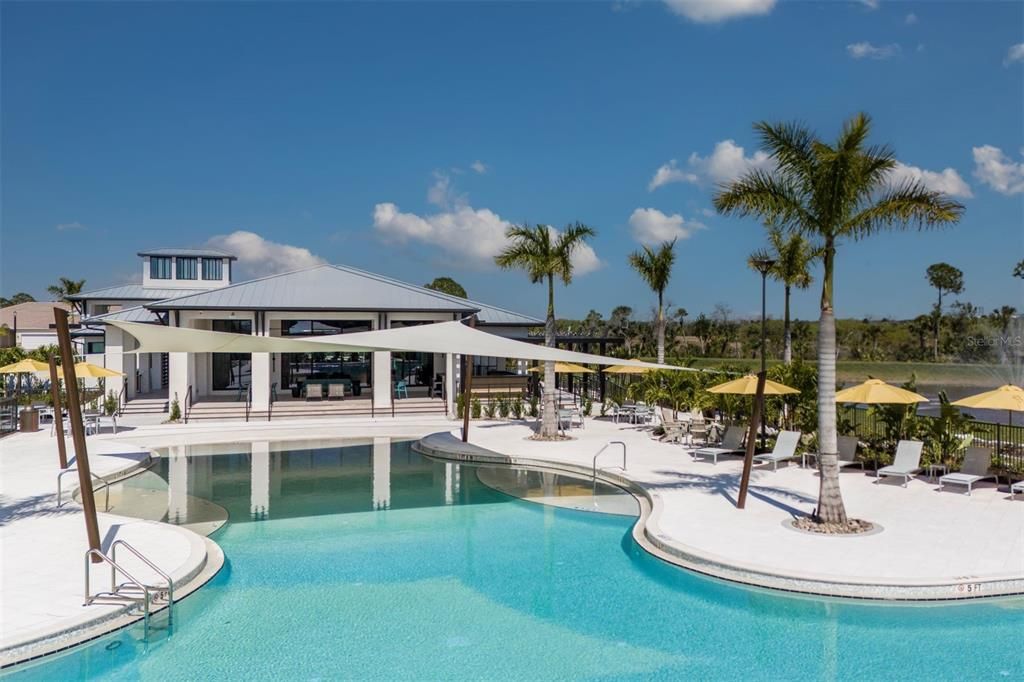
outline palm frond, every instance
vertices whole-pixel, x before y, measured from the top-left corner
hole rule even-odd
[[[841,233],[856,239],[860,239],[885,229],[903,229],[915,224],[921,229],[942,227],[958,222],[964,210],[963,205],[941,193],[929,190],[917,181],[908,181],[888,191],[876,201],[854,215],[842,226]]]
[[[730,185],[721,187],[713,199],[713,204],[718,212],[728,215],[734,214],[741,216],[757,215],[773,225],[786,226],[803,229],[817,221],[807,210],[800,188],[790,174],[772,174],[762,170],[754,170]]]

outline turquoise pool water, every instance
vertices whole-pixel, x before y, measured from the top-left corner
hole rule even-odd
[[[691,679],[714,680],[944,680],[1024,678],[1024,601],[924,607],[865,605],[794,598],[727,585],[696,576],[654,560],[631,542],[631,518],[552,508],[512,498],[481,484],[473,467],[436,462],[411,453],[408,442],[378,443],[281,451],[272,446],[245,453],[193,456],[178,468],[164,460],[156,471],[173,492],[211,500],[228,510],[231,521],[214,536],[229,560],[216,579],[177,606],[173,632],[159,631],[144,645],[140,628],[131,628],[10,675],[16,680],[434,680]],[[576,494],[588,486],[548,479],[548,491]]]

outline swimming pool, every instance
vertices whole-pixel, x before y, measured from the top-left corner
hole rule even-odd
[[[434,461],[410,452],[410,443],[377,439],[372,443],[308,446],[247,445],[160,461],[154,470],[178,522],[188,522],[189,509],[225,508],[231,520],[214,535],[228,561],[215,579],[176,607],[173,632],[155,632],[144,645],[140,628],[131,628],[11,674],[17,680],[431,679],[545,680],[564,679],[1003,679],[1024,677],[1024,600],[935,606],[888,606],[790,597],[716,582],[664,564],[635,547],[630,535],[633,518],[551,507],[512,498],[480,482],[476,467]],[[579,496],[589,484],[528,473],[524,486]]]

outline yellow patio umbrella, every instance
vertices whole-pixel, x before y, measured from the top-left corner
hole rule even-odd
[[[123,376],[123,373],[90,363],[82,361],[75,364],[75,371],[77,379],[90,378],[106,378]]]
[[[861,384],[839,391],[836,395],[836,402],[858,404],[907,404],[929,402],[928,398],[912,391],[890,385],[878,379],[869,379]]]
[[[29,358],[25,358],[14,363],[0,367],[0,373],[40,373],[44,372],[48,373],[49,369],[49,364]]]
[[[650,371],[653,368],[623,365],[612,365],[604,368],[603,372],[607,374],[643,374]]]
[[[581,373],[594,373],[594,370],[573,363],[561,362],[555,362],[555,372],[558,373],[574,374]],[[534,367],[530,367],[527,371],[536,373],[544,371],[544,365]]]
[[[747,376],[708,388],[708,392],[719,394],[756,395],[758,377],[754,375],[745,375]],[[799,390],[771,380],[765,380],[764,395],[776,395],[795,394],[800,392]]]
[[[1008,414],[1009,424],[1012,425],[1012,411],[1024,412],[1024,389],[1011,384],[1006,384],[994,390],[966,397],[949,403],[956,406],[980,409],[1007,410]]]

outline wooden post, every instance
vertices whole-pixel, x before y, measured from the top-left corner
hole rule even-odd
[[[66,449],[63,427],[63,412],[60,397],[60,385],[57,370],[56,357],[51,355],[49,359],[49,373],[51,384],[51,395],[53,404],[54,418],[54,428],[57,439],[60,467],[62,470],[68,468]]]
[[[100,542],[96,509],[86,445],[85,433],[79,396],[77,390],[77,379],[75,371],[75,360],[68,325],[68,312],[59,308],[54,308],[55,324],[61,356],[67,396],[68,410],[75,452],[75,463],[78,473],[81,501],[85,518],[87,536],[90,549],[100,550]],[[102,560],[94,553],[91,557],[94,564]]]
[[[471,408],[471,401],[472,397],[471,388],[473,372],[473,355],[464,355],[466,368],[463,384],[463,418],[462,441],[468,443],[468,432]],[[469,327],[475,328],[476,315],[473,315],[469,321]]]
[[[757,436],[762,416],[762,410],[766,377],[766,372],[762,371],[757,374],[758,380],[752,410],[751,421],[747,438],[743,469],[737,501],[737,508],[744,509],[745,505]]]

